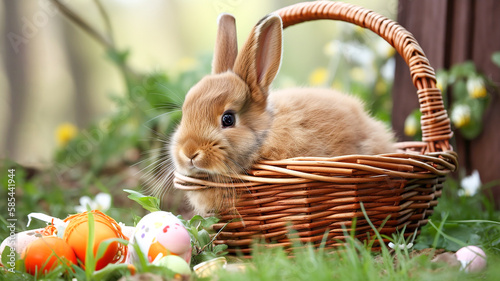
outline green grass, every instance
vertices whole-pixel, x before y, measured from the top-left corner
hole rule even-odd
[[[246,273],[229,273],[221,270],[218,275],[220,280],[344,280],[460,280],[493,277],[500,272],[494,267],[490,267],[487,271],[477,274],[469,274],[456,268],[452,268],[445,264],[432,263],[430,256],[423,255],[411,257],[409,253],[399,249],[393,253],[385,251],[380,254],[375,254],[364,248],[358,241],[350,240],[346,247],[335,252],[325,250],[316,251],[311,246],[293,252],[294,258],[289,258],[282,249],[271,250],[267,249],[256,249],[253,260],[253,266],[247,267]]]
[[[217,273],[219,280],[380,280],[497,280],[500,275],[500,267],[493,266],[500,263],[500,212],[494,208],[489,190],[492,184],[485,184],[478,194],[468,197],[458,197],[459,183],[450,177],[445,184],[443,195],[428,224],[423,229],[415,242],[415,246],[409,250],[399,249],[393,250],[383,246],[381,252],[375,253],[362,243],[351,238],[347,240],[347,245],[335,251],[321,248],[315,249],[307,245],[300,245],[291,254],[283,249],[255,247],[251,263],[244,272],[221,271]],[[18,184],[16,212],[19,223],[19,230],[25,230],[26,213],[35,212],[44,212],[50,215],[62,218],[74,212],[69,202],[78,202],[78,196],[83,194],[81,189],[73,190],[57,181],[49,181],[41,173],[37,176],[29,176],[29,171],[15,164],[16,170],[16,180]],[[432,262],[433,251],[442,252],[442,250],[455,251],[464,245],[478,245],[486,251],[489,266],[481,273],[467,273],[443,263]],[[129,274],[125,265],[114,265],[96,275],[88,270],[76,269],[72,276],[62,276],[66,268],[59,269],[47,276],[43,280],[70,280],[73,276],[80,280],[115,280],[124,274]],[[129,201],[113,207],[108,214],[118,221],[125,221],[130,225],[134,220],[134,216],[142,217],[145,213],[142,205]],[[121,182],[102,176],[90,181],[83,193],[112,190],[118,187],[112,184]],[[197,250],[212,241],[197,222],[203,219],[198,217],[185,222],[197,238]],[[0,280],[39,280],[27,274],[18,273],[13,275],[0,270]],[[171,272],[161,270],[144,262],[136,266],[139,272],[154,272],[171,276]],[[7,215],[3,211],[0,215],[0,239],[5,239],[8,235],[6,224]],[[137,197],[134,201],[159,203],[151,199]],[[117,196],[126,197],[127,193],[121,190],[114,190]],[[397,244],[401,244],[401,237],[395,236],[391,239]],[[6,202],[0,202],[0,208],[6,209]],[[29,229],[44,226],[36,224]],[[13,163],[7,163],[6,167],[11,167]],[[71,184],[78,186],[82,181]],[[214,222],[207,221],[206,226]],[[193,259],[197,262],[202,260]]]

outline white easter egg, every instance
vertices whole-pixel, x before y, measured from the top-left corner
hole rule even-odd
[[[463,269],[467,272],[476,272],[481,270],[486,267],[486,255],[482,249],[476,246],[467,246],[458,250],[455,254],[458,260],[461,264]]]
[[[134,234],[135,232],[135,227],[131,226],[121,226],[121,230],[124,236],[128,238],[130,240]]]
[[[0,253],[3,253],[4,249],[8,246],[13,249],[20,255],[23,251],[26,246],[31,242],[38,239],[41,235],[40,233],[44,230],[42,229],[36,229],[34,230],[29,230],[17,233],[4,239],[0,246]]]
[[[150,262],[168,255],[173,254],[180,256],[189,264],[191,256],[191,246],[189,234],[179,219],[169,212],[157,211],[144,216],[135,227],[135,231],[130,240],[129,249],[129,262],[138,262],[138,256],[134,248],[134,244],[137,245],[141,252]]]

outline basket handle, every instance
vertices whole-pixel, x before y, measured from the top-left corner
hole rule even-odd
[[[300,3],[285,7],[275,12],[282,18],[284,28],[303,22],[322,19],[339,20],[352,23],[364,28],[368,28],[380,36],[396,49],[409,67],[413,83],[417,90],[422,115],[421,119],[422,139],[427,145],[423,152],[447,151],[451,149],[449,141],[453,135],[450,124],[450,120],[444,107],[441,92],[436,86],[435,73],[423,51],[411,33],[397,23],[370,10],[349,3],[326,1],[315,1]]]

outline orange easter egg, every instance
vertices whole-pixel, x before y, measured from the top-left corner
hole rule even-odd
[[[70,246],[61,238],[53,236],[46,236],[37,239],[29,243],[22,253],[20,258],[24,260],[26,270],[29,274],[36,275],[45,274],[49,272],[58,265],[64,263],[68,266],[78,263],[74,252]]]
[[[64,239],[74,251],[78,259],[85,265],[85,260],[89,236],[89,225],[87,212],[85,212],[68,218],[69,222],[64,234]],[[103,241],[115,238],[124,238],[123,234],[118,224],[111,218],[98,211],[92,211],[94,218],[94,234],[93,253],[96,258],[99,247]],[[115,241],[108,244],[103,256],[97,260],[95,269],[99,270],[111,263],[123,262],[126,255],[126,247],[117,241]]]

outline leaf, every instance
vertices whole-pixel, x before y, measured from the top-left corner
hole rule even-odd
[[[466,62],[452,66],[450,70],[450,79],[451,79],[450,83],[451,83],[455,82],[453,80],[467,77],[476,73],[476,69],[474,63],[471,61],[466,61]]]
[[[159,199],[155,197],[149,196],[145,197],[139,198],[137,202],[144,208],[149,211],[151,212],[160,211],[159,204]]]
[[[95,239],[95,223],[94,225],[95,220],[94,215],[90,210],[87,214],[88,218],[88,228],[87,245],[85,259],[85,271],[87,279],[87,280],[91,280],[91,277],[95,269],[97,261],[94,256],[94,249],[93,247]]]
[[[221,244],[214,246],[213,252],[216,254],[223,252],[228,248],[228,246],[224,244]]]
[[[72,267],[74,273],[73,274],[74,279],[79,280],[85,280],[86,277],[84,269],[83,269],[77,265],[74,264],[70,266]]]
[[[1,263],[6,266],[11,267],[9,263],[10,259],[10,256],[8,255],[12,255],[12,248],[10,246],[6,246],[1,254]],[[17,260],[17,257],[15,257],[15,260]],[[17,253],[14,254],[17,255]]]
[[[114,62],[119,65],[120,65],[124,64],[129,56],[130,52],[129,50],[121,51],[114,50],[112,49],[108,49],[107,56]]]
[[[208,232],[204,229],[203,229],[198,232],[198,238],[200,243],[202,247],[210,243],[210,236]]]
[[[107,250],[109,245],[112,243],[117,242],[126,246],[127,247],[129,243],[129,240],[127,240],[119,238],[111,238],[103,241],[99,244],[97,252],[95,256],[97,261],[98,260],[101,259],[104,255]]]
[[[113,264],[111,263],[102,269],[98,271],[94,272],[94,276],[95,280],[116,280],[125,275],[130,275],[130,272],[128,266],[130,265],[125,263]]]
[[[492,60],[495,65],[497,65],[500,69],[500,52],[496,52],[492,54]]]
[[[198,231],[196,227],[192,226],[187,228],[186,228],[189,233],[191,236],[194,244],[198,246],[200,246],[199,244],[199,240]]]
[[[476,138],[482,131],[483,127],[481,122],[473,122],[474,119],[471,119],[471,122],[468,124],[460,128],[460,131],[464,138],[471,140]]]
[[[189,223],[189,226],[193,226],[197,227],[199,223],[200,224],[205,220],[202,216],[198,215],[196,215],[194,216],[190,219],[188,223]]]
[[[137,191],[126,189],[122,190],[128,193],[129,193],[128,198],[138,203],[145,209],[151,212],[160,211],[159,204],[160,206],[160,202],[158,198],[151,196],[146,196]]]
[[[202,224],[201,222],[203,228],[211,228],[213,224],[217,223],[218,221],[219,223],[219,219],[216,217],[209,217],[205,218],[202,222]]]
[[[453,94],[454,102],[458,102],[463,101],[468,98],[468,94],[466,84],[464,80],[458,80],[454,83],[456,84],[453,84],[452,89]]]

